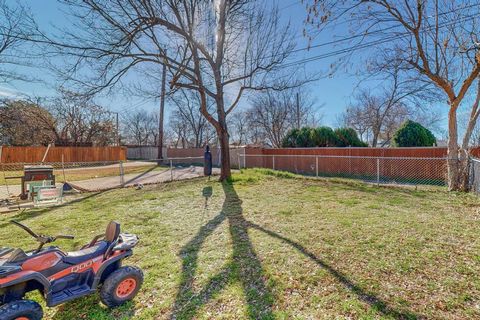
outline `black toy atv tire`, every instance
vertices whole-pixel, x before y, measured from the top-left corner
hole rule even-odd
[[[25,319],[32,320],[41,320],[43,316],[43,312],[41,306],[37,302],[29,300],[17,300],[0,306],[0,319],[5,320]]]
[[[143,282],[143,272],[138,268],[130,266],[123,266],[109,275],[101,287],[100,294],[101,301],[108,307],[113,308],[133,299],[138,292]]]

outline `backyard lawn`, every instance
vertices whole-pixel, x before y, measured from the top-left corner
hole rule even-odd
[[[3,246],[33,247],[35,243],[27,234],[8,223],[11,218],[21,221],[39,232],[48,234],[69,233],[77,236],[74,241],[63,240],[58,242],[64,249],[72,250],[91,240],[93,236],[101,232],[111,218],[121,222],[124,231],[138,234],[141,239],[133,257],[125,262],[142,267],[145,273],[144,287],[133,302],[111,311],[102,306],[96,296],[86,297],[59,307],[45,310],[46,319],[361,319],[478,319],[480,315],[480,200],[470,194],[448,193],[442,189],[416,190],[409,188],[378,187],[355,182],[310,179],[264,170],[248,170],[235,174],[231,184],[201,179],[148,186],[141,190],[121,189],[90,195],[81,201],[53,209],[38,209],[0,216],[0,241]]]

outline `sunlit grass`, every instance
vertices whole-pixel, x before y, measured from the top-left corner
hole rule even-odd
[[[480,243],[478,239],[480,201],[473,195],[447,192],[442,189],[426,190],[378,187],[350,181],[319,180],[265,170],[244,170],[226,184],[202,179],[148,186],[141,190],[121,189],[97,194],[71,205],[52,209],[37,209],[21,213],[0,216],[0,240],[3,246],[34,247],[34,242],[26,233],[6,223],[11,219],[18,219],[39,232],[48,234],[69,233],[77,235],[75,241],[62,241],[58,244],[69,251],[80,246],[102,231],[110,219],[121,221],[123,230],[138,234],[142,239],[132,258],[125,263],[141,266],[146,274],[144,288],[133,302],[114,310],[108,310],[100,304],[97,296],[86,297],[59,307],[46,310],[46,319],[260,319],[476,319],[480,317]]]

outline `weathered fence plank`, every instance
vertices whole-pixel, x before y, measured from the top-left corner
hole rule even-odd
[[[45,162],[62,162],[62,155],[64,162],[90,162],[113,161],[127,160],[127,149],[124,147],[51,147],[46,155]],[[3,146],[3,149],[0,161],[3,163],[34,163],[41,162],[48,147],[19,147]]]

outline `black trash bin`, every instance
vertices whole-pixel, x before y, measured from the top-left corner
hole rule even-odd
[[[211,176],[212,172],[212,155],[210,151],[210,148],[207,144],[206,149],[204,155],[204,175],[207,176]]]

